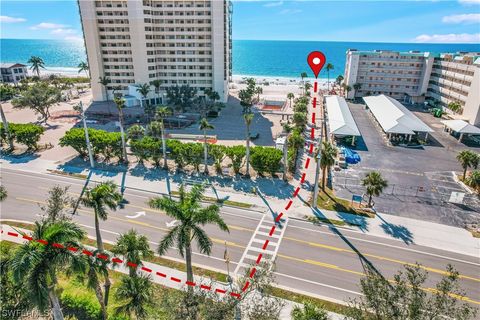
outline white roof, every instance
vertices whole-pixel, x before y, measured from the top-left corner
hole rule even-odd
[[[369,96],[363,98],[368,107],[371,111],[386,133],[409,134],[415,134],[415,132],[433,132],[433,130],[423,122],[398,101],[390,97],[383,95],[379,95],[377,96]]]
[[[470,124],[465,121],[456,119],[458,120],[446,120],[440,121],[449,128],[456,132],[461,133],[473,134],[480,135],[480,128],[477,127]]]
[[[330,96],[326,96],[325,99],[328,114],[329,128],[330,134],[345,136],[359,136],[361,135],[356,124],[347,104],[344,98],[336,95],[332,95]]]

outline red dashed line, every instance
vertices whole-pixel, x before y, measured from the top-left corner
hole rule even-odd
[[[296,197],[298,194],[300,190],[300,186],[299,188],[298,186],[293,194],[293,197]]]
[[[318,89],[318,84],[315,80],[314,85],[314,92],[316,93]]]
[[[282,211],[276,218],[275,221],[276,222],[278,223],[283,215]]]
[[[272,236],[276,228],[276,227],[277,226],[273,225],[269,233],[269,236]]]
[[[235,297],[239,299],[241,298],[240,294],[234,292],[230,292],[230,295],[233,297]]]
[[[301,178],[300,183],[304,183],[306,175],[306,173],[303,173]]]
[[[315,138],[315,128],[313,127],[311,128],[311,132],[310,136],[312,140]]]
[[[97,256],[98,258],[106,261],[107,259],[108,261],[108,256],[103,254],[98,254]]]
[[[266,242],[264,243],[262,249],[265,250],[267,248],[269,241],[268,239],[264,241]]]
[[[288,210],[292,204],[294,202],[291,200],[290,199],[287,205],[286,204],[285,210]]]
[[[81,250],[82,253],[89,256],[94,256],[91,251],[84,249],[72,247],[67,247],[67,250],[74,252]],[[110,262],[117,263],[123,263],[124,261],[116,257],[113,257]],[[252,279],[256,272],[256,268],[253,266],[248,277]],[[52,246],[56,248],[62,249],[66,247],[58,243],[53,243]],[[241,294],[234,292],[230,292],[229,295],[233,297],[241,298]],[[97,257],[104,260],[108,261],[108,256],[103,254],[98,254]],[[44,245],[48,245],[48,241],[41,239],[34,240]],[[263,256],[261,252],[256,259],[256,263],[258,266]],[[201,284],[200,288],[204,290],[210,290],[213,289],[209,286]],[[281,212],[275,219],[275,223],[278,223],[284,214]],[[131,262],[126,262],[127,266],[135,268],[139,265]],[[248,280],[242,289],[242,293],[250,286],[250,282]],[[284,210],[288,210],[294,201],[291,198]],[[140,270],[151,273],[152,269],[142,266]],[[194,287],[198,285],[194,282],[186,281],[186,285]],[[22,238],[29,241],[33,241],[32,237],[26,235],[22,235]],[[225,294],[226,290],[217,288],[214,292],[218,293]],[[274,224],[269,232],[269,236],[272,236],[276,229]],[[7,235],[15,237],[19,237],[19,233],[8,232]],[[306,173],[302,173],[300,183],[304,183],[306,177]],[[170,277],[171,280],[180,284],[181,279],[174,277]],[[312,142],[309,147],[309,154],[313,153],[314,144]],[[159,272],[154,273],[160,277],[167,278],[166,274]],[[263,245],[262,249],[265,250],[268,246],[269,242],[268,238]],[[298,186],[293,194],[293,198],[297,196],[300,190]],[[307,169],[310,162],[310,158],[306,158],[305,167]],[[313,108],[315,108],[317,103],[317,98],[313,97]],[[317,92],[318,86],[317,81],[314,84],[314,92]],[[312,123],[315,123],[315,113],[312,113]],[[312,127],[311,134],[312,140],[314,137],[314,127]],[[1,230],[2,235],[5,230]]]
[[[242,293],[243,292],[249,287],[250,283],[251,282],[247,281],[242,289]]]

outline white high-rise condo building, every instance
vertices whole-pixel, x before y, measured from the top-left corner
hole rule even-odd
[[[93,101],[111,100],[115,91],[121,93],[127,98],[127,106],[132,98],[141,99],[134,88],[141,84],[150,84],[157,79],[162,82],[160,90],[156,92],[153,85],[147,98],[152,102],[163,103],[167,87],[188,85],[197,89],[200,96],[207,87],[217,92],[224,103],[228,97],[228,83],[231,77],[231,24],[232,6],[229,0],[78,0],[92,83]],[[101,77],[106,77],[110,81],[106,86],[98,82]]]
[[[384,51],[380,50],[370,51],[359,51],[352,49],[347,51],[344,80],[344,84],[351,88],[346,97],[350,99],[367,96],[383,94],[399,100],[414,103],[424,102],[426,99],[432,101],[446,111],[452,113],[448,108],[449,103],[454,102],[460,104],[461,108],[455,116],[476,125],[480,125],[480,73],[480,53],[470,53],[438,54],[414,51],[406,52]]]

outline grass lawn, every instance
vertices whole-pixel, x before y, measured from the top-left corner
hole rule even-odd
[[[327,210],[342,212],[363,216],[368,217],[374,217],[374,214],[363,209],[352,206],[351,201],[345,199],[337,198],[334,194],[332,190],[326,187],[324,191],[319,187],[319,192],[317,204],[319,208]]]
[[[204,196],[202,199],[203,201],[221,204],[223,204],[235,207],[246,208],[250,208],[254,205],[250,204],[241,202],[239,202],[228,200],[217,200],[216,198]],[[171,191],[171,195],[175,196],[179,196],[179,192],[177,191]]]

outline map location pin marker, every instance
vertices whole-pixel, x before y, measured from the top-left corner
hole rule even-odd
[[[318,76],[326,61],[326,59],[325,55],[321,52],[317,51],[313,51],[308,55],[307,60],[307,61],[315,76],[315,78],[318,78]]]

